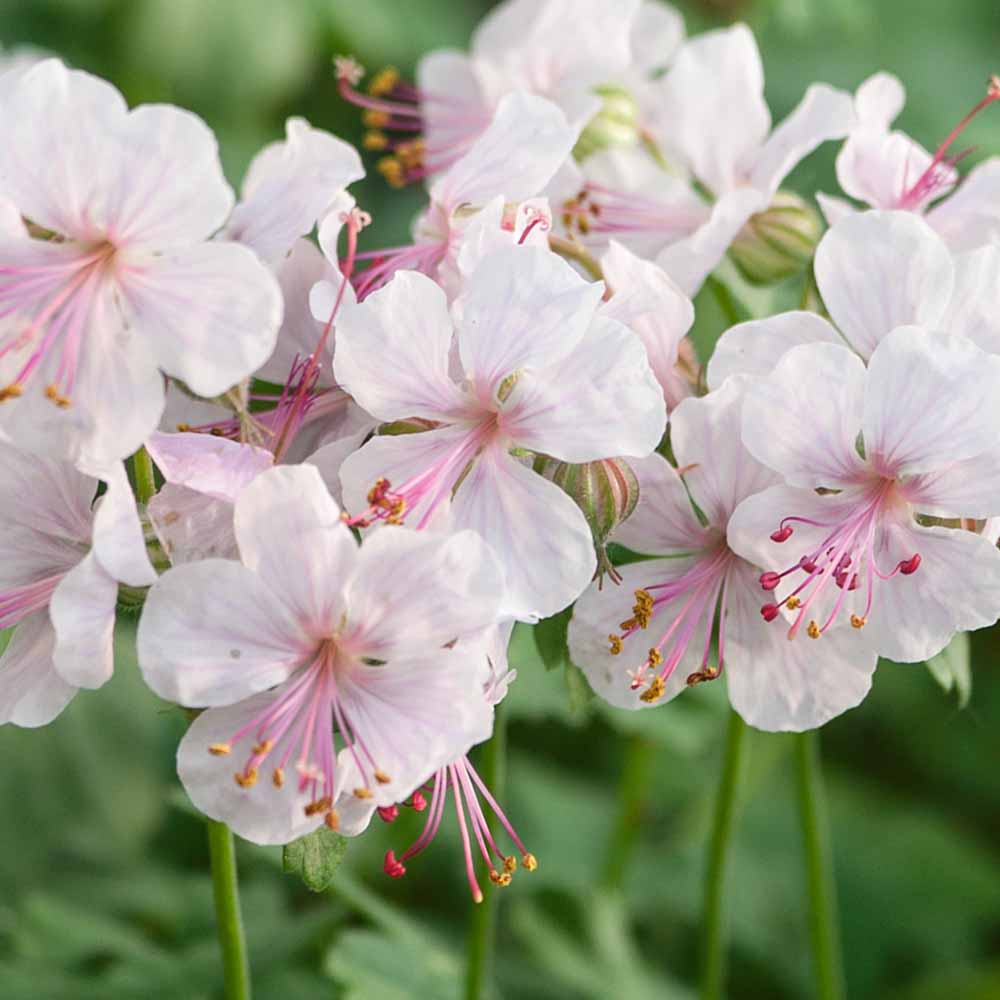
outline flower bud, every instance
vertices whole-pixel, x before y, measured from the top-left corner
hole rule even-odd
[[[584,129],[573,151],[574,157],[579,161],[599,151],[611,148],[636,144],[639,137],[639,109],[635,98],[624,88],[613,85],[603,85],[595,89],[596,94],[602,98],[602,107]]]
[[[745,224],[730,247],[730,255],[748,281],[758,284],[769,284],[779,282],[801,271],[812,257],[821,234],[822,227],[819,215],[804,199],[790,192],[779,191],[766,210],[755,215]]]
[[[536,469],[565,491],[575,502],[582,512],[590,528],[598,561],[597,579],[602,578],[606,572],[617,584],[619,577],[608,556],[605,547],[612,530],[634,512],[639,494],[639,486],[633,470],[623,458],[612,458],[581,464],[571,464],[543,458],[544,466]]]

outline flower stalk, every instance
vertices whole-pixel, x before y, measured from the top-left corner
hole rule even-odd
[[[251,1000],[251,982],[248,955],[239,899],[238,876],[233,833],[226,824],[209,820],[207,825],[217,929],[222,955],[226,1000]]]

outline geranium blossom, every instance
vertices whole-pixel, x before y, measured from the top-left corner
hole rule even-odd
[[[120,463],[101,473],[108,489],[95,501],[99,480],[62,462],[29,454],[0,443],[0,506],[4,512],[0,527],[0,630],[14,627],[13,636],[0,658],[0,723],[10,722],[22,726],[43,726],[59,714],[80,687],[100,688],[113,672],[113,636],[119,581],[133,587],[149,586],[157,577],[147,558],[135,502]]]
[[[376,516],[422,529],[440,516],[453,527],[479,531],[502,560],[506,578],[505,617],[534,618],[556,613],[583,590],[596,568],[593,547],[585,518],[566,494],[530,469],[524,458],[530,451],[572,463],[614,456],[649,454],[661,439],[665,422],[663,397],[636,334],[597,311],[604,285],[584,282],[567,264],[543,249],[516,246],[485,257],[456,304],[457,330],[442,290],[423,275],[405,271],[341,320],[334,367],[338,379],[366,410],[385,422],[415,420],[424,433],[378,436],[346,460],[341,472],[347,508],[361,524]]]
[[[210,559],[170,569],[150,592],[139,628],[139,663],[153,691],[181,704],[207,708],[193,724],[179,747],[179,772],[195,805],[257,843],[285,843],[325,822],[335,829],[341,821],[334,805],[352,774],[348,795],[376,806],[389,806],[407,795],[439,766],[488,736],[491,718],[474,665],[448,646],[456,639],[479,632],[494,621],[503,584],[491,554],[472,532],[443,539],[406,532],[386,532],[359,548],[314,468],[278,467],[260,474],[237,498],[234,525],[242,562]]]
[[[900,326],[879,344],[866,367],[846,346],[809,343],[786,352],[771,374],[748,387],[741,435],[754,457],[781,474],[786,482],[749,499],[735,512],[728,531],[731,546],[767,569],[760,582],[761,615],[781,631],[781,609],[793,612],[789,636],[822,637],[833,624],[849,621],[880,654],[901,662],[925,660],[943,649],[955,631],[991,625],[1000,614],[1000,551],[980,534],[959,527],[967,519],[984,519],[1000,513],[1000,477],[994,433],[1000,419],[1000,359],[982,352],[966,339]],[[928,515],[940,520],[929,525],[920,520]]]
[[[736,378],[705,398],[684,400],[671,415],[671,443],[684,478],[658,455],[633,463],[641,488],[636,512],[614,533],[614,539],[638,552],[659,557],[619,567],[623,582],[616,588],[592,586],[576,603],[569,629],[569,652],[598,694],[617,707],[639,710],[671,698],[692,685],[725,676],[732,705],[751,725],[768,730],[800,730],[815,727],[860,702],[869,689],[876,659],[849,628],[833,634],[821,650],[787,642],[783,634],[767,629],[759,616],[759,569],[730,548],[726,529],[742,501],[774,485],[778,476],[749,455],[739,439],[745,379]],[[706,517],[704,525],[692,509],[691,498]]]
[[[281,316],[281,296],[275,280],[251,250],[235,243],[207,240],[227,220],[233,197],[220,169],[214,137],[197,116],[170,106],[146,105],[130,112],[118,91],[97,78],[47,59],[23,75],[0,105],[0,120],[7,138],[0,150],[0,189],[6,199],[0,213],[0,431],[20,446],[67,455],[98,466],[133,452],[156,426],[164,404],[163,372],[183,380],[196,394],[212,397],[255,370],[272,351]]]

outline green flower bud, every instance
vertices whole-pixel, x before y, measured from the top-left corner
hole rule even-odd
[[[573,151],[574,157],[579,160],[604,149],[633,145],[639,140],[639,109],[635,98],[625,89],[612,85],[603,85],[595,88],[595,93],[603,99],[602,107],[584,129]]]
[[[730,247],[730,255],[748,281],[758,284],[777,283],[800,272],[808,263],[812,257],[822,231],[821,219],[815,209],[799,196],[789,192],[779,191],[766,210],[755,215],[746,223]]]

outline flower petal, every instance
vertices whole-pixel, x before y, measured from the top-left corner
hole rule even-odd
[[[16,628],[6,648],[0,656],[0,724],[8,723],[31,728],[46,725],[61,713],[78,690],[69,685],[56,673],[52,660],[55,636],[47,610],[43,609],[24,618]]]
[[[860,359],[845,347],[825,342],[796,346],[783,355],[770,375],[748,384],[743,411],[742,436],[744,444],[753,456],[784,476],[790,485],[805,487],[832,487],[854,483],[865,467],[856,447],[865,399],[865,368]]]
[[[956,255],[954,259],[956,275],[955,286],[950,304],[940,324],[942,330],[967,337],[988,353],[1000,355],[1000,247],[991,245]]]
[[[771,372],[781,357],[793,347],[811,343],[843,344],[843,340],[827,321],[814,313],[802,311],[791,311],[759,320],[753,320],[738,324],[727,330],[717,342],[707,367],[707,383],[711,390],[719,388],[730,374],[765,375]]]
[[[504,430],[517,445],[569,462],[585,462],[616,456],[643,456],[652,452],[661,441],[667,421],[662,391],[650,369],[644,345],[630,329],[602,314],[596,317],[574,353],[550,368],[520,373],[499,416]]]
[[[904,87],[897,77],[887,72],[879,72],[866,79],[859,87],[855,95],[855,102],[857,117],[863,126],[887,130],[891,124],[903,109],[906,97]]]
[[[198,433],[166,433],[156,432],[147,440],[146,447],[167,483],[185,487],[218,499],[233,501],[256,476],[273,465],[273,455],[264,449],[208,434]]]
[[[953,252],[967,251],[991,243],[996,243],[1000,236],[1000,157],[992,157],[975,167],[965,178],[954,193],[931,208],[926,217],[927,222],[945,241]]]
[[[157,576],[148,556],[136,502],[122,463],[116,463],[101,474],[107,485],[105,493],[96,501],[93,519],[93,552],[105,572],[114,580],[135,587],[147,586],[155,582]]]
[[[191,707],[228,705],[282,682],[309,658],[314,646],[283,603],[259,576],[236,562],[212,559],[174,567],[162,576],[148,594],[139,625],[137,639],[139,664],[146,682],[160,697]]]
[[[910,324],[936,329],[951,297],[954,280],[954,267],[947,247],[918,216],[905,212],[867,212],[849,216],[830,229],[817,246],[814,266],[817,283],[832,320],[856,351],[867,359],[884,336],[897,327]]]

